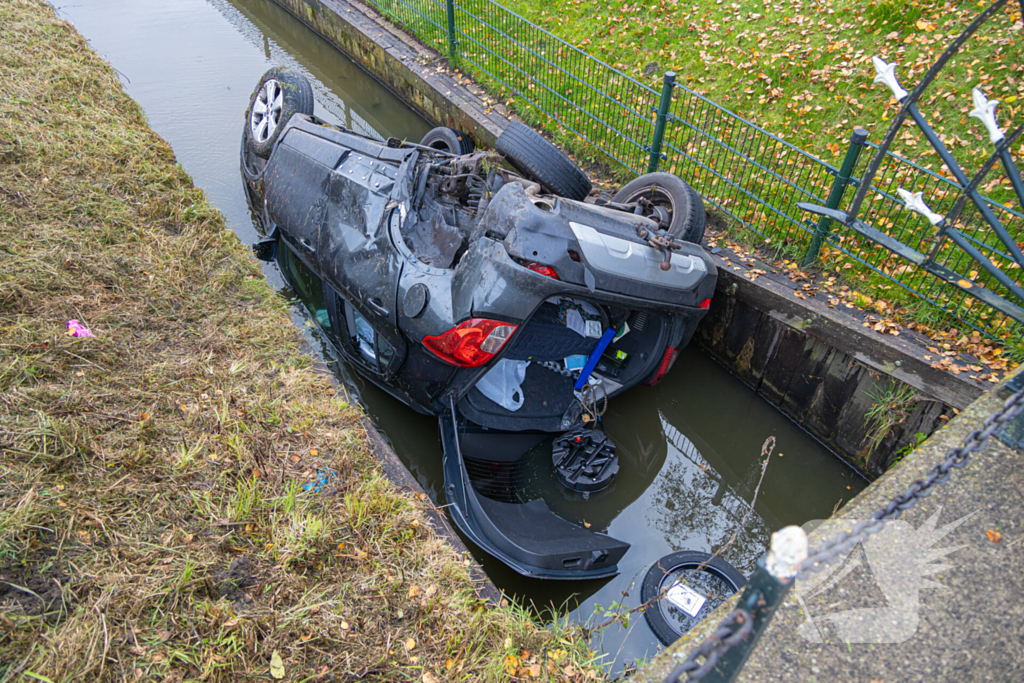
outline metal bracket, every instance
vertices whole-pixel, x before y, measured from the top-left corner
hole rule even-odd
[[[642,145],[642,149],[649,154],[652,154],[654,150],[653,150],[652,146],[648,145]],[[667,153],[659,152],[657,156],[664,161],[668,159]]]

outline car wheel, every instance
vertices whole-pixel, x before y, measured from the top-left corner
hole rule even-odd
[[[435,127],[421,139],[420,145],[457,155],[471,154],[474,150],[474,146],[471,140],[463,133],[448,127]]]
[[[246,113],[245,142],[248,148],[257,156],[267,158],[291,117],[296,113],[312,115],[314,110],[314,100],[312,88],[308,80],[300,73],[288,67],[283,66],[270,69],[264,74],[250,99],[249,107]]]
[[[553,144],[530,127],[518,122],[511,122],[497,139],[496,147],[520,173],[529,179],[537,182],[548,191],[560,196],[579,201],[584,200],[593,188],[591,182],[580,168]]]
[[[694,615],[687,614],[664,598],[655,601],[643,610],[648,625],[662,644],[668,646],[698,623],[731,595],[747,585],[745,577],[734,567],[720,558],[713,558],[708,553],[696,551],[680,551],[661,558],[650,568],[641,586],[641,604],[649,603],[681,577],[690,577],[687,581],[705,593],[706,601]],[[699,575],[691,573],[703,565]]]
[[[689,185],[673,174],[658,172],[640,176],[624,186],[614,197],[612,201],[616,203],[632,203],[643,197],[668,211],[670,220],[668,230],[669,234],[686,242],[700,244],[704,235],[706,223],[706,213],[702,199]]]

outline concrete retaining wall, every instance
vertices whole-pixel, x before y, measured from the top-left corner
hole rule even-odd
[[[865,329],[855,316],[829,308],[825,301],[795,298],[792,284],[784,277],[760,276],[754,283],[734,270],[736,260],[719,258],[719,285],[708,314],[699,327],[694,341],[752,388],[872,480],[887,470],[903,448],[918,444],[917,434],[930,435],[984,392],[981,382],[930,367],[926,343],[909,330],[896,337]],[[888,411],[894,422],[891,426],[868,415],[876,399],[899,392],[904,397],[897,411]]]

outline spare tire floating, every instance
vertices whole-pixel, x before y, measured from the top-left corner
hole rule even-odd
[[[645,605],[664,591],[665,595],[643,611],[650,628],[661,642],[667,646],[691,629],[746,584],[746,579],[736,568],[719,558],[714,558],[708,553],[696,551],[680,551],[666,556],[655,562],[646,575],[641,588],[641,600]]]
[[[574,491],[585,493],[600,491],[607,487],[618,473],[619,468],[614,445],[602,430],[579,428],[566,433],[553,440],[552,455],[555,474],[560,483]]]

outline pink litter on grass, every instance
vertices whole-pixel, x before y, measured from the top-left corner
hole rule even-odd
[[[81,324],[78,320],[72,319],[67,322],[67,333],[69,336],[80,337],[90,337],[94,336],[90,329]]]

